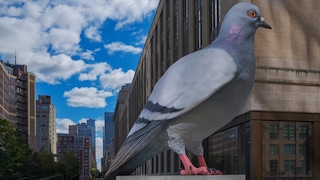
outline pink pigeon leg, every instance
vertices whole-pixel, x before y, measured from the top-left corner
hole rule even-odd
[[[207,165],[203,156],[198,156],[198,162],[200,167],[207,167]]]
[[[207,166],[207,165],[203,156],[198,156],[198,162],[200,167],[205,167],[207,168],[209,172],[209,174],[214,175],[222,175],[222,172],[220,170],[214,169],[208,169]]]
[[[196,168],[190,161],[186,154],[180,154],[179,157],[184,167],[184,170],[181,170],[180,173],[182,175],[207,175],[211,174],[208,170],[208,168],[206,167],[202,167]]]

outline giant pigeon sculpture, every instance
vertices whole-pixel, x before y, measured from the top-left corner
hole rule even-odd
[[[208,168],[204,159],[202,143],[203,140],[228,123],[237,115],[245,103],[250,93],[254,83],[255,69],[254,36],[257,28],[261,27],[271,29],[271,26],[267,24],[261,16],[258,7],[249,3],[242,2],[233,6],[226,15],[221,26],[218,37],[208,46],[200,50],[183,57],[170,66],[169,68],[157,82],[148,100],[126,138],[105,176],[106,179],[114,179],[116,175],[123,175],[130,174],[139,166],[149,159],[165,150],[170,149],[177,153],[184,167],[180,174],[190,175],[205,174],[220,174],[220,171],[213,171]],[[196,155],[197,155],[200,167],[196,167],[191,163],[186,154],[186,149]]]

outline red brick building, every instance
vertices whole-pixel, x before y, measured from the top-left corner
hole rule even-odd
[[[90,169],[91,169],[94,162],[91,145],[91,139],[88,137],[80,135],[74,135],[64,134],[58,133],[57,152],[58,159],[64,154],[70,152],[74,153],[74,155],[78,158],[80,165],[80,170],[79,168],[80,176],[81,178],[86,179],[90,178]]]

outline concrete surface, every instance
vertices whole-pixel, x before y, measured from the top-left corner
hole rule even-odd
[[[197,180],[245,180],[245,175],[241,175],[243,174],[239,175],[209,175],[211,176],[203,175],[188,176],[180,175],[148,175],[124,176],[118,176],[117,175],[116,180],[192,180],[196,179]]]

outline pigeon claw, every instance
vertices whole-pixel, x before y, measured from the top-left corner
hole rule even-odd
[[[208,167],[201,167],[197,168],[193,166],[188,167],[190,168],[180,170],[180,175],[222,175],[222,172],[220,170],[207,168]]]
[[[208,170],[211,176],[212,175],[222,175],[223,173],[221,171],[214,168],[208,168]]]

